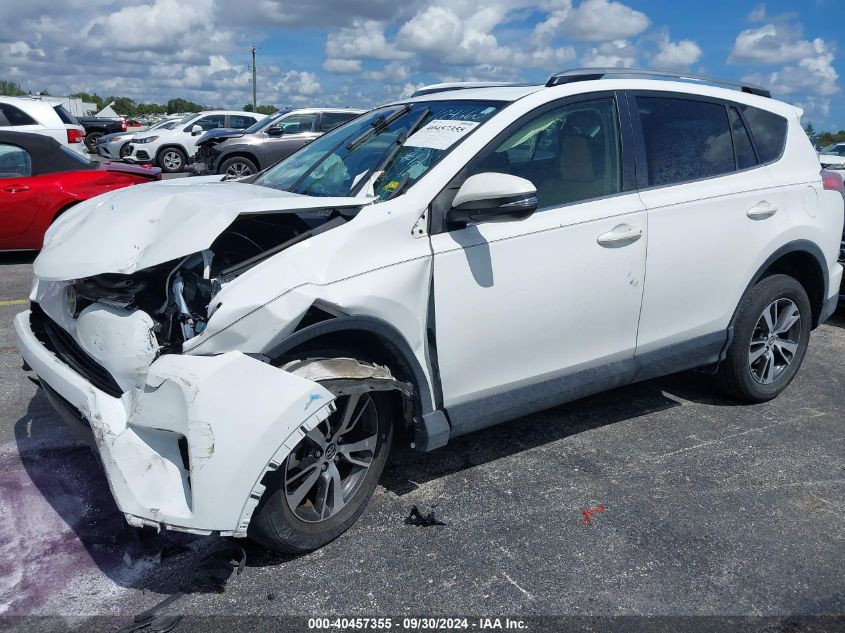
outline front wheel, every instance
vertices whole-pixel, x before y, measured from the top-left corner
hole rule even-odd
[[[182,171],[186,163],[186,155],[181,149],[173,147],[163,149],[159,152],[157,160],[159,166],[163,172],[170,173],[176,173]]]
[[[346,388],[337,393],[327,383],[326,388],[336,393],[336,411],[305,436],[276,471],[268,475],[267,487],[249,525],[248,536],[272,550],[287,553],[300,553],[314,550],[332,541],[348,529],[363,512],[383,472],[392,441],[394,409],[390,392],[369,390],[366,386]]]
[[[762,279],[743,298],[734,327],[734,336],[726,356],[717,373],[717,384],[729,395],[739,400],[754,403],[767,401],[779,395],[794,378],[805,356],[810,336],[812,316],[809,300],[803,286],[791,276],[779,274]]]
[[[249,159],[242,157],[233,157],[223,162],[220,166],[219,173],[224,175],[226,180],[243,178],[255,174],[258,170],[255,164]]]

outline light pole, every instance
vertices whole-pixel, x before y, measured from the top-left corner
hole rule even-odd
[[[252,78],[253,96],[252,100],[253,108],[253,112],[257,112],[257,97],[256,74],[256,47],[254,44],[252,47]]]

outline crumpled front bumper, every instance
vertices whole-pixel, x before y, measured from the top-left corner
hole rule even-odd
[[[213,356],[164,355],[151,364],[143,386],[130,388],[118,398],[101,391],[57,357],[32,333],[29,310],[15,317],[15,329],[22,357],[48,388],[52,402],[59,400],[89,425],[114,498],[130,524],[162,526],[181,531],[243,536],[265,487],[260,482],[267,471],[277,468],[302,437],[332,413],[334,396],[321,385],[235,351]]]

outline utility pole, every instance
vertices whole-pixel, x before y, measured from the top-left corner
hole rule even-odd
[[[257,97],[256,74],[256,47],[254,44],[252,47],[252,78],[253,96],[252,100],[253,106],[253,112],[257,112]]]

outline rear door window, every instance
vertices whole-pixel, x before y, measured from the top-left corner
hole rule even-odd
[[[757,148],[762,163],[768,163],[779,159],[783,152],[786,140],[787,128],[787,120],[783,117],[759,108],[741,106],[743,115],[749,126]]]
[[[236,129],[246,129],[252,125],[257,121],[253,118],[245,115],[229,115],[229,127]]]
[[[357,114],[353,113],[330,112],[322,113],[319,129],[320,132],[327,132],[357,116]]]
[[[639,96],[636,100],[643,132],[649,186],[659,186],[697,180],[717,176],[735,171],[735,165],[731,132],[726,108],[723,104],[689,99]]]
[[[38,125],[34,119],[18,108],[10,104],[4,103],[0,103],[0,127],[13,126]]]
[[[29,177],[32,173],[31,158],[27,152],[19,146],[8,144],[0,144],[0,179],[6,178]]]

